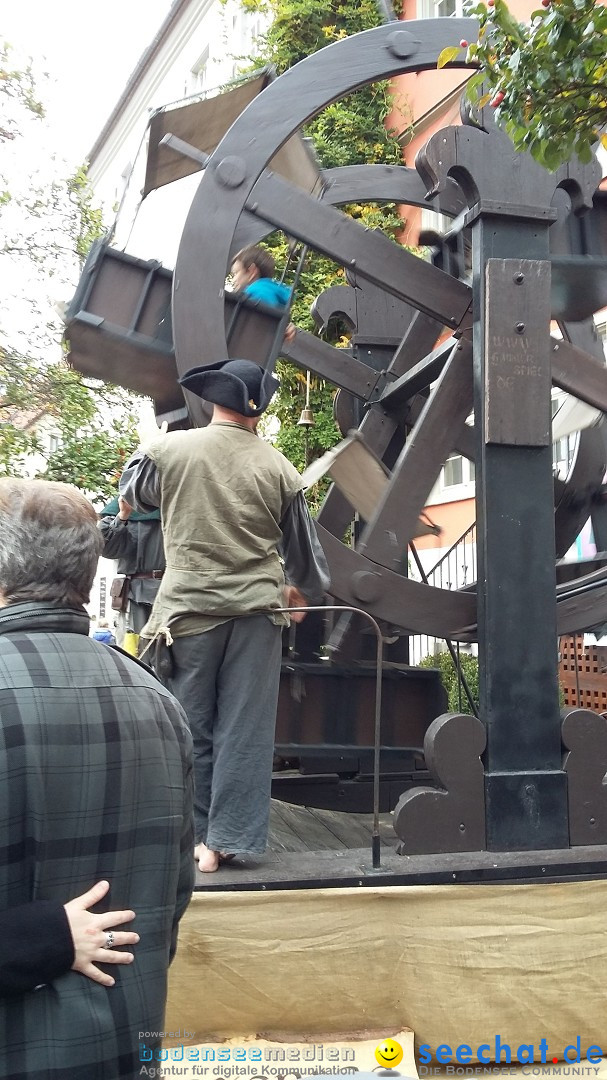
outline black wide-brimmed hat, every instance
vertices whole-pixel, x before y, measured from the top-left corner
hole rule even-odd
[[[196,367],[189,370],[178,380],[181,386],[207,401],[238,413],[247,417],[257,417],[264,412],[279,386],[279,382],[271,372],[265,370],[257,364],[245,359],[228,359],[212,365]]]

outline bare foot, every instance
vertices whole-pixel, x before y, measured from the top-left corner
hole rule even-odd
[[[194,857],[198,864],[199,870],[204,873],[209,873],[217,871],[219,867],[219,853],[208,848],[205,844],[201,842],[195,846],[194,853]]]

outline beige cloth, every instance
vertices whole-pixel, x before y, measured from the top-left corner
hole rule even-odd
[[[197,1043],[240,1035],[291,1033],[309,1036],[374,1029],[388,1034],[408,1027],[415,1032],[416,1046],[495,1044],[496,1034],[513,1048],[547,1039],[550,1055],[562,1060],[563,1050],[580,1036],[583,1051],[590,1045],[607,1046],[604,979],[607,963],[605,920],[607,880],[542,885],[434,886],[196,894],[181,924],[178,954],[170,972],[167,1030],[188,1028]]]

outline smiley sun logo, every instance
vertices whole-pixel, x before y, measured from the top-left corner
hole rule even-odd
[[[393,1039],[385,1039],[376,1047],[375,1054],[376,1059],[380,1065],[386,1068],[394,1068],[402,1061],[403,1055],[403,1051],[401,1045]]]

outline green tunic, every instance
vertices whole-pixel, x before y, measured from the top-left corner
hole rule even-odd
[[[284,572],[278,548],[281,538],[280,523],[291,501],[302,488],[301,478],[293,466],[274,447],[244,426],[222,422],[200,429],[176,432],[156,438],[144,451],[157,466],[161,491],[161,512],[167,565],[151,616],[142,634],[150,638],[170,622],[173,636],[197,635],[231,618],[283,606]],[[285,622],[284,616],[276,613],[275,622]]]

